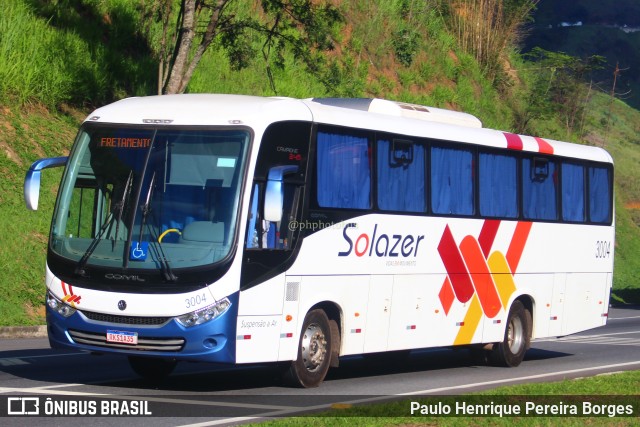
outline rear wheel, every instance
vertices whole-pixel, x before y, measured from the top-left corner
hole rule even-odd
[[[160,380],[171,374],[177,364],[177,360],[156,358],[133,356],[128,356],[129,363],[133,371],[138,375],[147,380]]]
[[[482,346],[472,346],[468,348],[470,353],[471,359],[473,364],[483,366],[481,365],[486,365],[489,361],[489,351],[485,350]]]
[[[332,345],[330,323],[324,311],[317,309],[309,312],[305,317],[298,347],[297,359],[293,361],[284,376],[285,382],[293,386],[309,388],[319,386],[324,379],[331,363]]]
[[[530,347],[531,325],[531,314],[528,312],[520,301],[515,301],[512,306],[509,313],[503,341],[494,345],[490,355],[491,362],[495,365],[501,366],[514,367],[518,366],[523,360],[525,352]]]

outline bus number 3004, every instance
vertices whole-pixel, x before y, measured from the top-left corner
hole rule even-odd
[[[611,249],[611,242],[607,241],[596,241],[596,250],[595,254],[596,258],[608,258],[610,257]]]
[[[198,306],[204,303],[206,303],[207,300],[205,292],[200,295],[198,295],[187,298],[185,300],[186,307],[187,309]]]

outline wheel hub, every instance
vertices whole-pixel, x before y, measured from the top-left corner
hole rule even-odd
[[[319,368],[324,361],[327,350],[327,343],[325,335],[321,328],[318,324],[312,323],[306,329],[302,338],[301,351],[305,367],[308,371],[312,372]]]
[[[507,334],[507,341],[509,348],[513,354],[517,354],[521,349],[524,344],[524,328],[520,318],[515,317],[509,322]]]

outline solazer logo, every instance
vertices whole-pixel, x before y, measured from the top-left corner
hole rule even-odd
[[[426,237],[424,235],[400,234],[388,234],[384,233],[378,234],[378,224],[375,224],[372,233],[362,233],[353,240],[347,231],[351,228],[356,229],[357,225],[354,223],[345,224],[343,231],[343,237],[348,245],[347,250],[339,252],[337,256],[346,257],[353,253],[358,257],[366,256],[371,257],[416,257],[418,252],[420,242]]]

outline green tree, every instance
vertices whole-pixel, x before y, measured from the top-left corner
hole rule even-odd
[[[582,59],[560,52],[552,52],[536,47],[526,55],[527,59],[534,61],[535,65],[525,109],[516,115],[516,129],[522,133],[531,133],[529,127],[532,120],[549,118],[553,116],[560,117],[565,127],[567,135],[581,129],[585,111],[591,92],[591,75],[594,70],[601,69],[607,60],[603,56],[595,55]]]
[[[259,36],[262,43],[262,56],[267,62],[267,70],[272,86],[275,89],[268,64],[283,67],[285,50],[289,49],[297,59],[303,61],[311,72],[317,74],[321,68],[319,64],[322,60],[320,53],[334,48],[332,30],[342,19],[340,12],[326,1],[298,0],[261,0],[257,6],[258,1],[244,0],[142,0],[146,20],[149,24],[146,28],[147,35],[153,39],[152,48],[159,62],[158,83],[158,92],[163,94],[184,93],[205,51],[215,44],[225,50],[233,68],[240,69],[245,67],[259,54],[254,47]],[[254,14],[240,13],[242,8],[260,8]]]

